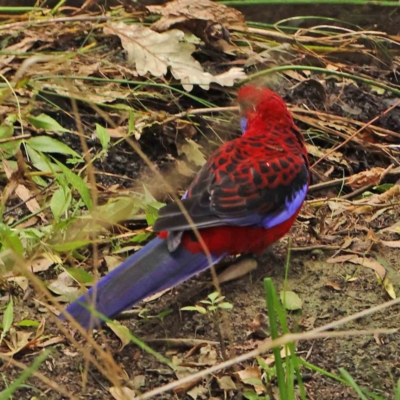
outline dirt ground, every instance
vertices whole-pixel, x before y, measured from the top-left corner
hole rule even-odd
[[[304,303],[302,311],[290,314],[288,318],[293,332],[299,332],[319,326],[381,303],[388,299],[388,295],[378,283],[374,271],[350,264],[332,264],[325,262],[333,251],[302,251],[294,250],[292,255],[287,289],[296,291]],[[400,375],[399,334],[379,336],[367,336],[331,339],[300,343],[298,347],[299,354],[304,354],[308,361],[329,372],[337,373],[339,368],[345,368],[358,384],[387,399],[393,398],[393,389]],[[209,318],[202,315],[179,311],[181,306],[193,304],[206,297],[209,290],[202,290],[204,281],[210,281],[210,275],[206,273],[173,290],[154,303],[144,305],[153,316],[170,307],[174,311],[163,320],[136,318],[123,322],[141,339],[168,338],[193,338],[218,342],[218,336]],[[275,250],[277,256],[274,260],[262,263],[251,274],[222,286],[223,292],[234,307],[229,314],[230,331],[233,336],[233,345],[238,354],[255,347],[260,337],[250,335],[252,322],[258,315],[266,312],[262,280],[265,276],[271,276],[278,291],[283,288],[286,245],[285,239]],[[94,368],[90,367],[87,386],[82,390],[81,382],[84,359],[68,342],[54,346],[50,360],[39,369],[52,379],[68,388],[69,392],[83,399],[109,399],[109,382]],[[119,340],[110,332],[106,330],[104,336],[96,338],[99,344],[111,348],[115,359],[125,372],[129,381],[144,374],[145,380],[141,391],[159,386],[175,379],[166,368],[152,357],[131,344],[119,352]],[[309,399],[358,399],[353,390],[318,374],[304,371],[307,378],[306,386]],[[400,323],[399,307],[396,307],[346,325],[345,329],[397,328]],[[390,279],[396,289],[400,287],[400,251],[378,245],[373,247],[371,254],[378,257],[389,272]],[[361,119],[367,120],[377,112],[369,107],[374,98],[358,89],[352,87],[343,99],[363,110]],[[61,396],[50,391],[38,380],[29,378],[29,387],[18,391],[18,399],[30,399],[34,396],[58,400]],[[117,174],[125,168],[128,176],[135,178],[135,171],[129,170],[130,160],[127,156],[125,163],[118,153],[124,149],[115,149],[103,165],[110,172]],[[211,391],[202,398],[241,398],[240,390],[223,393],[215,382],[205,381],[204,386]],[[41,315],[34,302],[27,299],[16,304],[18,311],[28,319],[39,320]],[[292,247],[301,247],[308,239],[301,221],[294,229]],[[400,110],[396,110],[382,125],[389,124],[393,130],[400,131]],[[10,383],[21,371],[4,364],[2,373]],[[165,346],[156,346],[158,351],[183,357],[187,349],[180,347],[170,350]],[[366,239],[365,233],[354,230],[347,233],[362,244]],[[297,99],[293,93],[289,96],[291,101],[311,101],[305,92],[298,92]],[[29,362],[37,353],[27,353],[15,356],[17,360]],[[45,330],[55,335],[57,331],[49,319]],[[160,146],[159,160],[162,161],[165,148]],[[399,217],[397,213],[387,222],[388,226]],[[165,394],[160,399],[176,398],[174,394]],[[42,394],[38,396],[37,389],[42,390]],[[305,208],[304,214],[309,213],[309,208]],[[366,153],[365,161],[371,158]],[[379,109],[382,104],[374,103]],[[268,326],[264,329],[268,336]],[[192,398],[188,395],[179,398]]]
[[[333,224],[328,215],[306,206],[292,232],[292,249],[287,288],[296,292],[303,301],[303,310],[287,314],[291,332],[302,332],[387,301],[390,297],[378,282],[374,271],[350,263],[331,263],[327,261],[337,250],[325,250],[328,245],[342,245],[344,238],[353,237],[352,246],[362,254],[371,242],[361,218],[347,230],[315,239],[305,221],[312,219],[312,226],[319,226],[325,218]],[[329,372],[338,374],[338,368],[345,368],[357,383],[383,398],[393,399],[394,388],[400,376],[400,351],[398,334],[328,339],[298,343],[298,353],[309,362]],[[288,240],[284,239],[274,249],[275,257],[264,257],[255,271],[237,280],[222,285],[223,293],[234,308],[229,312],[229,329],[225,333],[227,346],[238,354],[256,348],[258,342],[269,335],[268,325],[255,333],[251,323],[266,311],[263,278],[271,277],[278,291],[283,288],[285,273],[285,262]],[[157,301],[136,307],[149,309],[146,315],[155,316],[169,307],[173,311],[163,319],[134,317],[123,322],[135,335],[145,340],[170,338],[197,339],[204,341],[219,341],[218,334],[210,318],[201,314],[179,311],[182,306],[195,304],[210,293],[210,274],[206,272],[165,294]],[[326,97],[322,98],[318,87],[299,86],[296,90],[284,90],[285,100],[295,105],[307,106],[312,110],[328,111],[343,117],[349,116],[348,109],[359,110],[353,118],[366,123],[385,109],[395,96],[379,96],[372,93],[368,87],[348,85],[342,88],[335,79],[326,82]],[[82,387],[83,372],[86,367],[84,356],[72,345],[65,341],[52,346],[52,354],[39,370],[53,381],[66,387],[69,393],[80,399],[110,399],[110,383],[94,366],[89,366],[86,387]],[[130,343],[120,351],[120,340],[107,328],[102,334],[95,334],[95,339],[102,347],[110,349],[117,364],[123,369],[128,387],[138,377],[143,377],[140,393],[176,380],[170,370],[151,355]],[[152,182],[148,169],[124,142],[110,150],[106,159],[97,163],[99,185],[110,186],[117,183],[124,187],[139,187],[142,181]],[[358,395],[351,389],[317,373],[303,370],[308,398],[312,400],[359,399]],[[154,132],[143,136],[140,143],[142,148],[162,171],[169,174],[172,165],[170,155],[177,156],[173,141]],[[391,249],[378,243],[372,245],[368,253],[385,266],[392,284],[399,295],[400,281],[400,249]],[[396,328],[400,327],[400,308],[397,306],[345,325],[345,329]],[[40,379],[30,378],[13,398],[20,399],[63,399],[61,395],[50,389]],[[388,161],[373,154],[348,148],[345,152],[354,173],[376,166],[386,167]],[[209,399],[242,399],[243,386],[237,381],[237,389],[222,391],[214,377],[205,379],[199,383],[205,388],[198,398]],[[41,319],[44,310],[33,300],[33,294],[15,300],[15,315],[36,321]],[[398,107],[376,122],[377,126],[400,133],[400,108]],[[183,358],[191,346],[182,345],[149,344],[161,353],[170,357]],[[20,375],[21,370],[4,363],[0,368],[0,391]],[[383,216],[370,224],[375,231],[389,226],[399,219],[400,209],[388,216]],[[310,193],[308,199],[336,196],[339,187]],[[30,364],[40,351],[17,353],[15,360]],[[59,336],[58,330],[51,318],[47,318],[45,332],[51,336]],[[186,358],[194,368],[203,369],[198,352]],[[227,127],[216,127],[228,137],[238,133],[233,122]],[[193,399],[188,394],[180,396],[168,392],[157,399]],[[73,148],[80,151],[80,145],[75,137],[66,135],[66,142]],[[315,172],[314,183],[319,183],[321,176],[330,166],[320,166]],[[342,177],[341,166],[336,166],[329,179]],[[180,176],[176,189],[182,189],[189,179]],[[387,70],[386,79],[400,79],[398,75]],[[219,344],[212,344],[217,351],[217,361],[222,361]],[[341,102],[328,102],[330,96],[339,96]],[[300,128],[307,129],[305,122],[297,121]],[[255,363],[240,364],[239,370]],[[314,250],[301,250],[305,246],[313,246]],[[76,333],[76,338],[84,344],[84,339]],[[386,235],[385,240],[394,240],[394,236]],[[119,179],[120,174],[130,179]],[[65,127],[66,121],[59,121]]]
[[[293,332],[298,332],[325,324],[381,303],[387,299],[373,272],[350,265],[326,264],[325,253],[316,257],[308,253],[300,254],[293,252],[287,289],[295,291],[305,303],[301,313],[293,313],[287,318]],[[301,343],[298,347],[298,353],[307,356],[308,361],[329,372],[337,373],[339,367],[346,369],[358,384],[387,399],[393,399],[393,389],[400,374],[399,334],[391,335],[367,336],[321,340]],[[210,278],[205,274],[166,294],[157,305],[151,305],[149,315],[156,315],[164,309],[172,308],[173,312],[161,323],[159,319],[147,320],[136,318],[124,323],[141,339],[167,338],[194,338],[207,341],[218,341],[218,336],[209,318],[198,314],[179,312],[180,305],[192,304],[206,297],[207,291],[199,291],[204,281]],[[262,280],[266,275],[272,277],[277,290],[282,289],[284,278],[284,257],[285,247],[281,246],[278,250],[282,256],[280,262],[261,264],[256,271],[237,281],[223,285],[223,293],[234,306],[229,314],[230,332],[233,336],[235,349],[238,354],[255,347],[257,341],[264,337],[250,335],[252,322],[260,314],[265,314],[265,304]],[[39,369],[53,380],[68,388],[69,392],[82,399],[110,399],[109,382],[95,369],[91,367],[86,388],[82,390],[82,370],[84,360],[74,347],[66,343],[54,346],[51,358]],[[114,359],[126,373],[128,382],[138,376],[145,376],[143,391],[162,385],[175,379],[165,366],[132,344],[119,351],[120,343],[111,332],[105,331],[98,343],[111,349]],[[318,374],[304,371],[308,399],[359,399],[353,390]],[[400,321],[399,309],[396,307],[346,325],[345,329],[398,328]],[[18,399],[31,399],[35,394],[38,398],[61,399],[60,395],[50,391],[38,379],[29,379],[30,388],[18,390]],[[387,261],[391,279],[396,288],[400,285],[399,253],[377,248],[377,252]],[[210,392],[202,398],[241,398],[240,390],[225,393],[213,382],[204,381],[204,385]],[[4,365],[3,371],[9,383],[20,375],[20,370]],[[179,346],[175,349],[170,349],[168,353],[183,357],[188,349]],[[28,353],[15,358],[27,363],[36,353]],[[38,311],[31,307],[28,318],[39,319]],[[168,351],[167,346],[154,346],[163,354]],[[174,394],[166,394],[156,398],[165,399],[176,398]],[[49,333],[57,334],[57,327],[46,326]],[[26,314],[26,302],[19,304],[22,313]],[[352,282],[345,282],[346,275],[357,279]],[[340,290],[329,287],[334,282]],[[197,354],[188,360],[197,360]],[[179,398],[191,399],[188,395]],[[268,336],[268,326],[264,329]],[[38,396],[38,388],[43,393]]]

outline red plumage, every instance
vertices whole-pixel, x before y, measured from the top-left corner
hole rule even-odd
[[[226,254],[259,253],[287,233],[294,222],[305,198],[309,181],[309,165],[303,136],[296,126],[283,100],[275,93],[267,89],[250,85],[241,89],[238,98],[241,110],[243,136],[220,147],[200,170],[182,202],[185,212],[176,204],[170,204],[161,209],[153,229],[160,234],[104,277],[84,295],[68,306],[67,312],[86,329],[102,324],[98,314],[110,318],[152,294],[174,286],[220,261]],[[209,258],[191,228],[195,225],[210,253]],[[96,316],[91,311],[92,307],[98,311]]]
[[[242,137],[224,144],[211,156],[189,188],[187,198],[182,202],[192,219],[209,251],[215,254],[237,254],[245,252],[260,253],[270,245],[285,235],[291,228],[301,208],[302,200],[295,212],[289,218],[270,228],[255,226],[250,223],[245,226],[236,226],[230,219],[243,219],[248,214],[255,212],[264,215],[276,213],[285,199],[309,181],[309,163],[303,135],[294,123],[283,99],[269,89],[249,85],[241,89],[238,96],[242,118],[246,118],[247,124]],[[190,225],[181,211],[176,205],[170,205],[160,212],[160,219],[156,222],[155,230],[162,230],[160,237],[167,238],[170,232],[185,230],[179,243],[185,248],[195,253],[204,251],[203,247],[190,229]]]

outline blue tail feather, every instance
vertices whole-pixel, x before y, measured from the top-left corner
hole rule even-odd
[[[170,253],[165,239],[156,238],[126,260],[118,267],[104,277],[84,295],[68,306],[66,311],[86,329],[100,325],[102,321],[89,310],[94,306],[98,313],[108,318],[112,318],[129,307],[145,298],[163,290],[174,286],[196,274],[210,267],[209,259],[202,253],[193,254],[183,248],[179,248]],[[212,256],[212,264],[216,263],[225,256]]]

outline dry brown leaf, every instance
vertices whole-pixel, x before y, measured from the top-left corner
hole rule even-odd
[[[138,25],[128,25],[121,22],[119,23],[113,23],[104,28],[104,33],[107,34],[117,35],[120,39],[123,47],[127,53],[129,63],[135,64],[137,72],[142,76],[149,73],[156,77],[160,77],[167,74],[169,69],[176,80],[180,81],[185,90],[190,91],[193,89],[193,85],[198,85],[208,91],[210,83],[214,82],[224,86],[233,86],[236,80],[244,79],[246,76],[242,68],[232,68],[224,73],[214,76],[209,73],[204,71],[200,63],[191,56],[196,48],[193,44],[184,41],[184,32],[175,29],[160,34],[147,27]]]
[[[269,324],[268,317],[264,314],[259,312],[253,320],[249,325],[251,331],[246,333],[246,337],[255,337],[263,339],[267,338],[269,335]]]
[[[388,277],[384,277],[386,278],[383,281],[383,285],[385,289],[389,296],[393,299],[397,298],[394,288],[393,284],[390,282]]]
[[[202,382],[202,378],[197,378],[197,379],[190,381],[179,386],[174,389],[174,393],[175,392],[177,396],[183,396],[187,393],[189,392],[193,389],[195,389],[195,391],[191,393],[193,394],[192,395],[198,392],[197,391],[196,387],[201,386],[202,385],[197,385]],[[177,373],[178,379],[181,379],[188,375],[182,375]],[[192,372],[188,374],[193,374],[193,372]]]
[[[212,346],[208,344],[208,345],[200,347],[200,354],[198,362],[199,364],[208,365],[215,365],[217,361],[217,353],[216,349]]]
[[[374,333],[374,335],[373,336],[376,343],[376,344],[381,345],[385,344],[384,343],[383,337],[382,339],[378,333]]]
[[[375,205],[383,204],[392,201],[400,195],[400,185],[395,185],[383,193],[380,194],[376,194],[370,197],[358,200],[353,203],[360,204],[360,205],[365,203]]]
[[[190,139],[186,139],[186,143],[182,144],[178,143],[177,147],[178,155],[182,155],[183,154],[186,156],[187,160],[200,167],[203,166],[206,161],[205,155],[202,153],[200,149],[202,148],[199,144],[194,141]]]
[[[138,390],[142,387],[145,386],[146,382],[146,375],[135,375],[131,381],[134,388]]]
[[[195,174],[194,170],[189,167],[185,161],[179,160],[175,160],[175,164],[176,170],[179,174],[187,177],[191,177]]]
[[[351,212],[356,215],[369,214],[373,212],[374,208],[372,205],[365,205],[361,206],[353,207],[354,206],[347,207],[347,210]]]
[[[249,273],[253,270],[256,269],[258,264],[256,260],[251,258],[246,258],[241,260],[231,265],[220,274],[218,276],[218,280],[220,284],[239,278]]]
[[[56,280],[54,280],[48,285],[48,289],[58,295],[66,296],[66,300],[70,300],[79,292],[79,288],[75,287],[75,281],[68,272],[64,271],[58,275]],[[62,301],[59,297],[57,301]]]
[[[162,296],[172,288],[168,288],[164,290],[163,290],[145,298],[142,300],[145,304],[146,303],[152,302],[156,300]]]
[[[10,68],[6,67],[9,63],[13,61],[17,54],[22,54],[29,50],[37,41],[37,38],[26,37],[19,42],[7,47],[2,49],[4,55],[0,56],[0,64],[2,68],[0,71],[1,74],[5,74]]]
[[[46,271],[55,263],[54,261],[47,258],[41,258],[33,261],[32,262],[28,268],[34,273],[45,271]]]
[[[350,186],[353,189],[357,189],[369,185],[379,185],[380,181],[381,181],[382,177],[386,170],[380,167],[375,167],[373,168],[359,173],[351,176],[347,179],[346,184]]]
[[[41,342],[36,343],[34,347],[40,348],[44,348],[50,346],[60,343],[62,343],[66,341],[65,337],[56,336],[58,337],[53,337],[44,341],[39,341]]]
[[[245,384],[248,385],[252,385],[257,394],[260,394],[265,393],[265,387],[261,384],[262,382],[262,378],[260,368],[250,366],[245,369],[240,371],[236,373],[241,381]],[[255,383],[256,381],[260,381],[260,384]]]
[[[289,348],[283,347],[280,352],[280,354],[283,359],[290,355],[290,351]],[[263,360],[269,366],[273,365],[275,362],[275,357],[272,355]]]
[[[349,262],[355,264],[361,265],[361,266],[369,268],[375,271],[379,278],[384,282],[387,272],[385,268],[379,262],[372,258],[362,257],[352,254],[347,254],[349,255],[344,255],[336,257],[330,258],[326,261],[329,263],[338,263]]]
[[[30,218],[29,218],[21,223],[15,226],[15,229],[20,229],[22,230],[35,225],[38,221],[39,219],[35,216]]]
[[[28,279],[26,277],[20,276],[14,276],[16,277],[11,277],[7,279],[8,282],[13,283],[14,283],[20,287],[24,292],[28,289],[29,285]]]
[[[344,165],[350,169],[350,167],[347,161],[342,153],[335,151],[331,153],[330,152],[329,150],[323,149],[309,143],[306,143],[307,152],[318,159],[323,158],[332,162],[338,163]]]
[[[131,343],[131,334],[128,328],[116,320],[112,322],[107,322],[106,324],[114,333],[120,340],[121,342],[121,346],[118,351],[120,351],[130,343]]]
[[[165,31],[175,24],[184,22],[192,19],[199,20],[203,20],[222,24],[225,28],[235,30],[246,31],[247,28],[243,14],[235,9],[215,2],[210,0],[182,0],[173,0],[162,6],[154,5],[147,6],[147,9],[154,14],[161,14],[163,17],[151,26],[153,30],[160,31]]]
[[[325,287],[329,287],[337,291],[342,291],[342,289],[340,285],[336,282],[331,281],[324,284]]]
[[[236,389],[236,385],[230,376],[226,375],[219,378],[217,376],[217,383],[220,389],[223,390],[234,390]]]
[[[124,99],[130,96],[130,91],[116,90],[114,84],[106,85],[99,87],[91,85],[87,85],[76,80],[73,87],[58,85],[49,81],[44,81],[39,83],[41,88],[54,91],[61,95],[71,97],[69,98],[81,99],[87,102],[99,103],[101,104],[113,102],[120,99]]]
[[[37,214],[41,218],[42,222],[46,223],[47,221],[43,213],[42,212],[38,213],[37,212],[41,208],[39,204],[36,199],[37,198],[32,198],[32,194],[29,189],[25,186],[21,184],[18,184],[15,191],[19,198],[23,201],[24,201],[27,207],[31,212]]]
[[[133,399],[137,396],[136,395],[135,391],[127,387],[114,387],[114,386],[109,388],[109,391],[112,396],[115,400],[129,400]]]
[[[197,385],[192,389],[187,392],[187,396],[188,394],[193,400],[197,400],[197,398],[204,399],[208,397],[206,397],[209,393],[209,389],[205,387],[202,385]]]
[[[104,260],[107,267],[108,272],[110,272],[116,268],[122,263],[123,259],[120,257],[115,256],[111,255],[106,255],[105,257],[104,255]]]
[[[41,208],[36,199],[30,191],[26,186],[17,182],[18,176],[15,172],[10,166],[6,159],[4,157],[2,160],[3,167],[6,175],[17,195],[26,205],[29,210],[33,213],[38,215],[41,218],[42,222],[47,223],[44,213],[41,212],[37,213]]]
[[[32,337],[32,332],[17,331],[13,328],[11,328],[9,333],[10,339],[11,340],[8,340],[4,339],[3,341],[7,346],[9,350],[9,351],[3,353],[6,355],[12,356],[16,354],[27,347],[31,341],[30,340],[31,335]]]
[[[380,243],[388,247],[395,248],[400,248],[400,243],[399,239],[398,241],[387,241],[381,240]]]
[[[390,226],[382,229],[378,232],[388,232],[400,234],[400,221],[397,221],[397,222]]]

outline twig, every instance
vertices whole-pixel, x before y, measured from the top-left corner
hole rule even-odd
[[[360,194],[361,194],[370,189],[374,186],[373,184],[369,184],[357,189],[352,192],[342,196],[339,197],[342,199],[350,199]]]
[[[22,134],[24,135],[17,136],[13,136],[9,138],[4,139],[0,139],[0,144],[5,143],[16,141],[24,139],[28,139],[32,136],[29,134]]]
[[[317,191],[320,190],[344,184],[352,177],[350,176],[351,177],[340,178],[312,185],[309,188],[309,192]],[[385,175],[399,175],[400,173],[400,167],[396,167],[388,171]],[[340,197],[345,199],[345,196]]]
[[[30,27],[39,25],[54,24],[64,22],[74,22],[85,21],[104,22],[109,20],[113,17],[109,16],[93,16],[84,15],[76,17],[67,17],[55,18],[41,19],[31,20],[6,24],[0,26],[0,31],[4,30],[8,31],[12,30],[16,30],[25,27]]]
[[[52,186],[55,181],[56,180],[52,180],[49,184],[37,193],[31,196],[12,207],[6,210],[3,214],[3,215],[7,215],[11,213],[11,212],[27,203],[29,201],[35,198],[39,195],[44,193],[48,188]]]
[[[365,124],[350,136],[343,142],[334,147],[312,165],[311,168],[313,168],[317,165],[328,156],[342,147],[355,137],[366,128],[371,125],[377,120],[388,113],[395,108],[400,104],[400,100],[398,100],[398,101],[381,113]]]
[[[289,250],[293,251],[302,252],[317,250],[336,250],[340,249],[340,246],[332,245],[313,245],[315,246],[296,247],[293,247]]]

